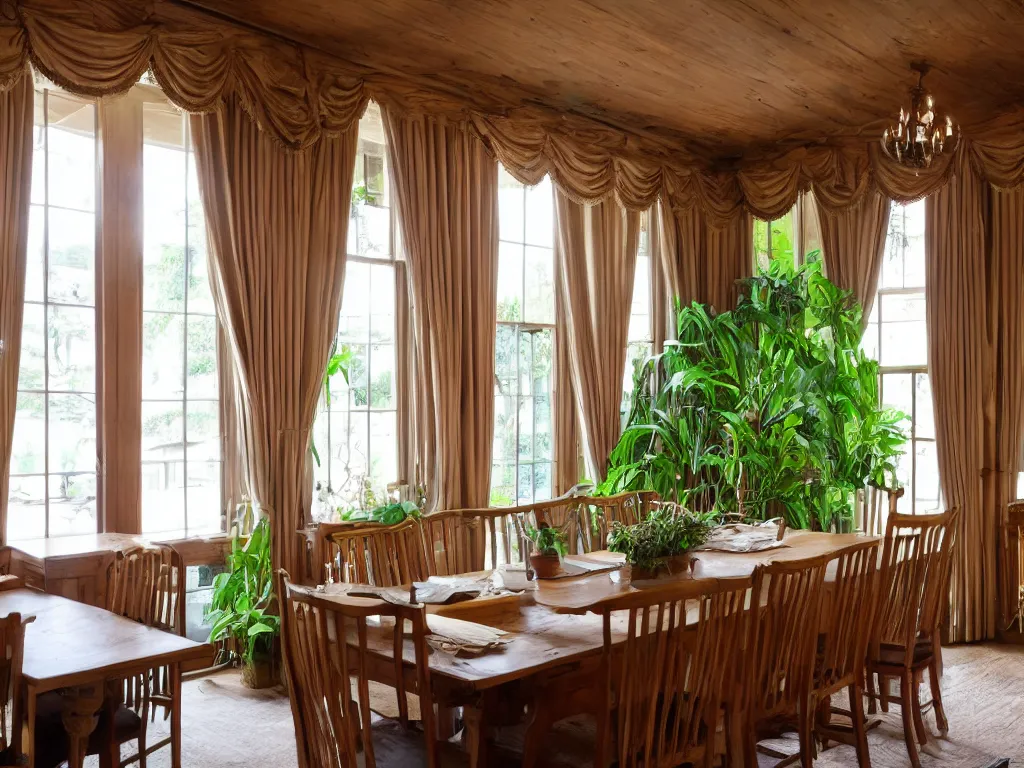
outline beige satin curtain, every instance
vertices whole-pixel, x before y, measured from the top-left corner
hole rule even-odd
[[[17,399],[24,301],[29,219],[30,188],[32,175],[33,85],[31,75],[25,70],[11,88],[0,93],[0,196],[0,295],[0,541],[6,542],[9,488],[9,476]]]
[[[420,115],[396,115],[386,107],[382,110],[391,159],[390,169],[412,288],[416,350],[416,398],[417,458],[433,507],[444,509],[488,506],[493,432],[495,328],[497,309],[497,256],[498,250],[497,163],[479,140],[462,126]]]
[[[253,500],[271,517],[274,565],[302,573],[304,561],[295,530],[305,524],[303,507],[310,436],[330,346],[336,334],[344,278],[346,234],[357,138],[357,123],[336,138],[325,138],[301,152],[286,151],[256,126],[236,100],[230,100],[221,112],[192,116],[198,178],[210,239],[210,272],[216,306],[230,344],[241,406],[239,417],[246,461],[246,485]]]
[[[663,206],[657,220],[659,231],[652,236],[660,237],[659,249],[663,282],[674,307],[677,299],[683,307],[695,301],[710,305],[720,312],[733,309],[738,297],[736,281],[753,273],[753,221],[747,213],[732,220],[723,230],[710,226],[696,207],[667,216]]]
[[[556,311],[556,324],[553,373],[554,387],[553,397],[554,461],[554,495],[565,494],[582,479],[583,473],[580,464],[579,431],[576,398],[573,390],[569,346],[566,337],[567,313],[562,284],[562,270],[555,264],[554,284]]]
[[[975,641],[994,637],[1000,620],[1003,585],[999,570],[1000,558],[1005,556],[1002,524],[1006,519],[1006,503],[1016,497],[1016,478],[1024,435],[1024,333],[1024,190],[998,191],[987,185],[964,159],[949,184],[928,198],[926,232],[928,301],[929,365],[934,404],[940,477],[946,506],[961,508],[958,546],[954,549],[950,622],[951,640]]]
[[[559,345],[566,348],[588,476],[597,483],[604,479],[609,455],[619,438],[623,375],[640,225],[639,214],[626,210],[612,200],[588,207],[574,202],[560,191],[556,193],[556,266],[565,324],[559,328]]]
[[[875,298],[885,247],[891,204],[890,200],[873,189],[868,191],[856,205],[833,211],[818,205],[818,221],[822,242],[823,259],[827,276],[839,287],[851,291],[863,309],[862,328],[866,328]]]

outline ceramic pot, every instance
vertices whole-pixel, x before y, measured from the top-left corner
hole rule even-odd
[[[697,559],[692,552],[684,552],[684,553],[668,558],[664,561],[664,567],[670,575],[692,575]]]
[[[558,575],[561,569],[561,563],[560,558],[557,554],[551,555],[532,553],[530,556],[530,562],[536,578],[551,578]]]

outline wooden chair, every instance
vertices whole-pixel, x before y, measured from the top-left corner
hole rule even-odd
[[[586,553],[605,549],[608,532],[612,522],[619,521],[626,525],[635,524],[645,517],[654,504],[660,503],[657,494],[652,491],[622,493],[607,497],[586,497],[579,499],[578,517],[582,544],[582,551]]]
[[[721,732],[723,702],[735,696],[733,666],[743,652],[744,604],[752,584],[751,578],[721,580],[674,581],[661,588],[631,592],[602,605],[603,623],[602,687],[595,766],[604,768],[611,750],[619,768],[666,768],[686,763],[710,767],[721,749],[715,747]],[[627,611],[625,643],[613,645],[613,613]]]
[[[22,669],[26,625],[34,621],[34,616],[24,617],[19,613],[13,613],[0,619],[0,704],[2,708],[0,712],[0,766],[16,766],[22,764],[22,730],[24,714],[22,710],[23,704]],[[6,714],[9,705],[11,709],[10,718]]]
[[[818,640],[818,649],[814,667],[813,692],[818,714],[814,733],[825,747],[830,739],[856,747],[859,768],[868,768],[871,764],[866,735],[867,729],[863,706],[863,688],[866,656],[872,630],[877,596],[878,558],[878,540],[866,540],[844,548],[828,567],[835,570],[834,586],[828,594],[826,625]],[[852,705],[849,712],[831,706],[832,695],[846,688]],[[831,714],[847,714],[852,722],[848,727],[831,721]]]
[[[336,530],[331,534],[331,538],[339,553],[341,572],[335,577],[341,581],[385,587],[398,586],[425,579],[428,574],[427,566],[424,556],[423,541],[420,525],[417,520],[407,519],[394,526],[375,525],[357,526]]]
[[[736,715],[731,720],[743,730],[731,734],[737,752],[740,748],[737,736],[742,739],[743,765],[757,766],[757,742],[774,719],[796,716],[800,741],[800,754],[784,760],[778,765],[786,764],[797,759],[807,768],[814,764],[812,680],[819,625],[822,588],[830,555],[799,560],[770,562],[756,567],[753,576],[753,587],[745,639],[739,697],[728,705]]]
[[[425,615],[422,607],[399,606],[379,600],[328,598],[310,589],[293,585],[283,569],[277,575],[278,594],[281,601],[283,657],[295,727],[300,768],[338,768],[427,765],[431,768],[440,765],[431,701]],[[379,662],[370,657],[368,620],[372,615],[394,623],[393,642],[399,721],[374,720],[370,707],[369,684],[372,665]],[[421,694],[423,723],[422,733],[409,727],[403,652],[407,639],[402,629],[407,620],[411,626],[411,645],[415,661],[414,692]],[[352,676],[356,684],[353,694]]]
[[[155,545],[128,549],[117,553],[107,572],[107,610],[137,622],[183,636],[185,632],[185,570],[182,558],[174,548],[166,545]],[[161,667],[123,680],[120,692],[108,684],[108,696],[119,695],[104,711],[87,744],[87,755],[100,754],[104,747],[103,737],[110,732],[119,744],[137,740],[138,752],[122,761],[122,765],[138,761],[141,768],[146,768],[148,755],[172,743],[172,735],[152,744],[147,744],[147,724],[161,709],[165,720],[170,719],[173,708],[180,707],[180,690],[167,667]],[[41,766],[56,765],[66,759],[67,746],[60,715],[61,704],[59,695],[45,694],[37,699],[37,754],[44,757],[36,763]],[[107,718],[113,718],[113,728],[107,726]]]
[[[926,708],[934,707],[937,727],[943,736],[949,729],[942,704],[938,673],[940,654],[939,624],[948,598],[950,573],[958,511],[954,509],[943,514],[925,515],[890,515],[883,547],[880,581],[879,615],[869,646],[867,665],[867,682],[872,712],[875,698],[887,712],[888,703],[900,703],[908,755],[914,768],[918,768],[920,761],[915,735],[922,745],[927,743],[927,731],[923,718]],[[919,697],[919,688],[927,669],[933,700],[922,706]],[[891,679],[900,679],[900,696],[890,693]],[[879,679],[876,693],[873,677]]]

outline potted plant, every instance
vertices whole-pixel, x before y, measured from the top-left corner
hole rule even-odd
[[[275,641],[280,631],[280,617],[271,612],[276,598],[273,589],[271,554],[271,537],[268,518],[263,518],[255,525],[245,545],[237,536],[233,541],[232,550],[227,560],[228,570],[216,576],[213,583],[213,600],[205,618],[211,624],[210,643],[232,639],[234,645],[233,653],[241,662],[243,684],[251,688],[265,688],[276,684]]]
[[[561,568],[561,559],[566,553],[566,542],[564,533],[560,530],[552,527],[545,523],[541,523],[537,528],[527,527],[526,534],[534,546],[530,555],[530,564],[537,578],[551,578],[557,575]]]
[[[618,521],[613,522],[609,530],[607,545],[609,550],[625,555],[632,580],[655,579],[660,572],[677,573],[686,572],[692,567],[691,550],[707,541],[714,527],[714,514],[695,514],[674,506],[664,505],[653,510],[639,523],[627,526]]]

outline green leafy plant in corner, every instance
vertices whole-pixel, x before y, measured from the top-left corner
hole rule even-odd
[[[904,414],[879,406],[878,365],[860,349],[862,311],[849,292],[839,289],[822,275],[820,262],[812,262],[794,270],[773,261],[767,270],[741,282],[737,309],[719,314],[701,303],[678,308],[677,342],[667,344],[663,353],[649,358],[636,372],[633,401],[621,439],[611,453],[603,494],[649,489],[690,508],[761,520],[783,515],[790,527],[828,529],[847,527],[852,518],[854,494],[867,486],[894,488],[896,463],[905,446]]]
[[[567,552],[565,534],[559,529],[542,524],[538,527],[527,526],[525,534],[533,544],[534,549],[537,554],[545,556],[565,556]]]
[[[280,617],[269,612],[276,598],[273,589],[271,557],[271,536],[268,518],[263,518],[254,527],[244,546],[239,538],[234,539],[227,563],[229,570],[216,576],[213,583],[212,603],[206,614],[206,621],[211,624],[210,643],[230,638],[235,639],[243,664],[252,664],[254,660],[271,656],[274,638],[280,633]]]
[[[716,519],[714,513],[693,513],[680,508],[666,505],[653,510],[639,523],[627,526],[618,521],[613,521],[609,529],[607,545],[609,550],[625,555],[627,563],[634,567],[646,570],[653,570],[668,558],[682,554],[705,543],[712,533]]]
[[[415,502],[409,501],[402,502],[390,502],[376,507],[370,510],[349,510],[341,515],[342,520],[346,522],[366,521],[380,523],[386,525],[395,525],[409,518],[417,519],[421,518],[421,510]]]

